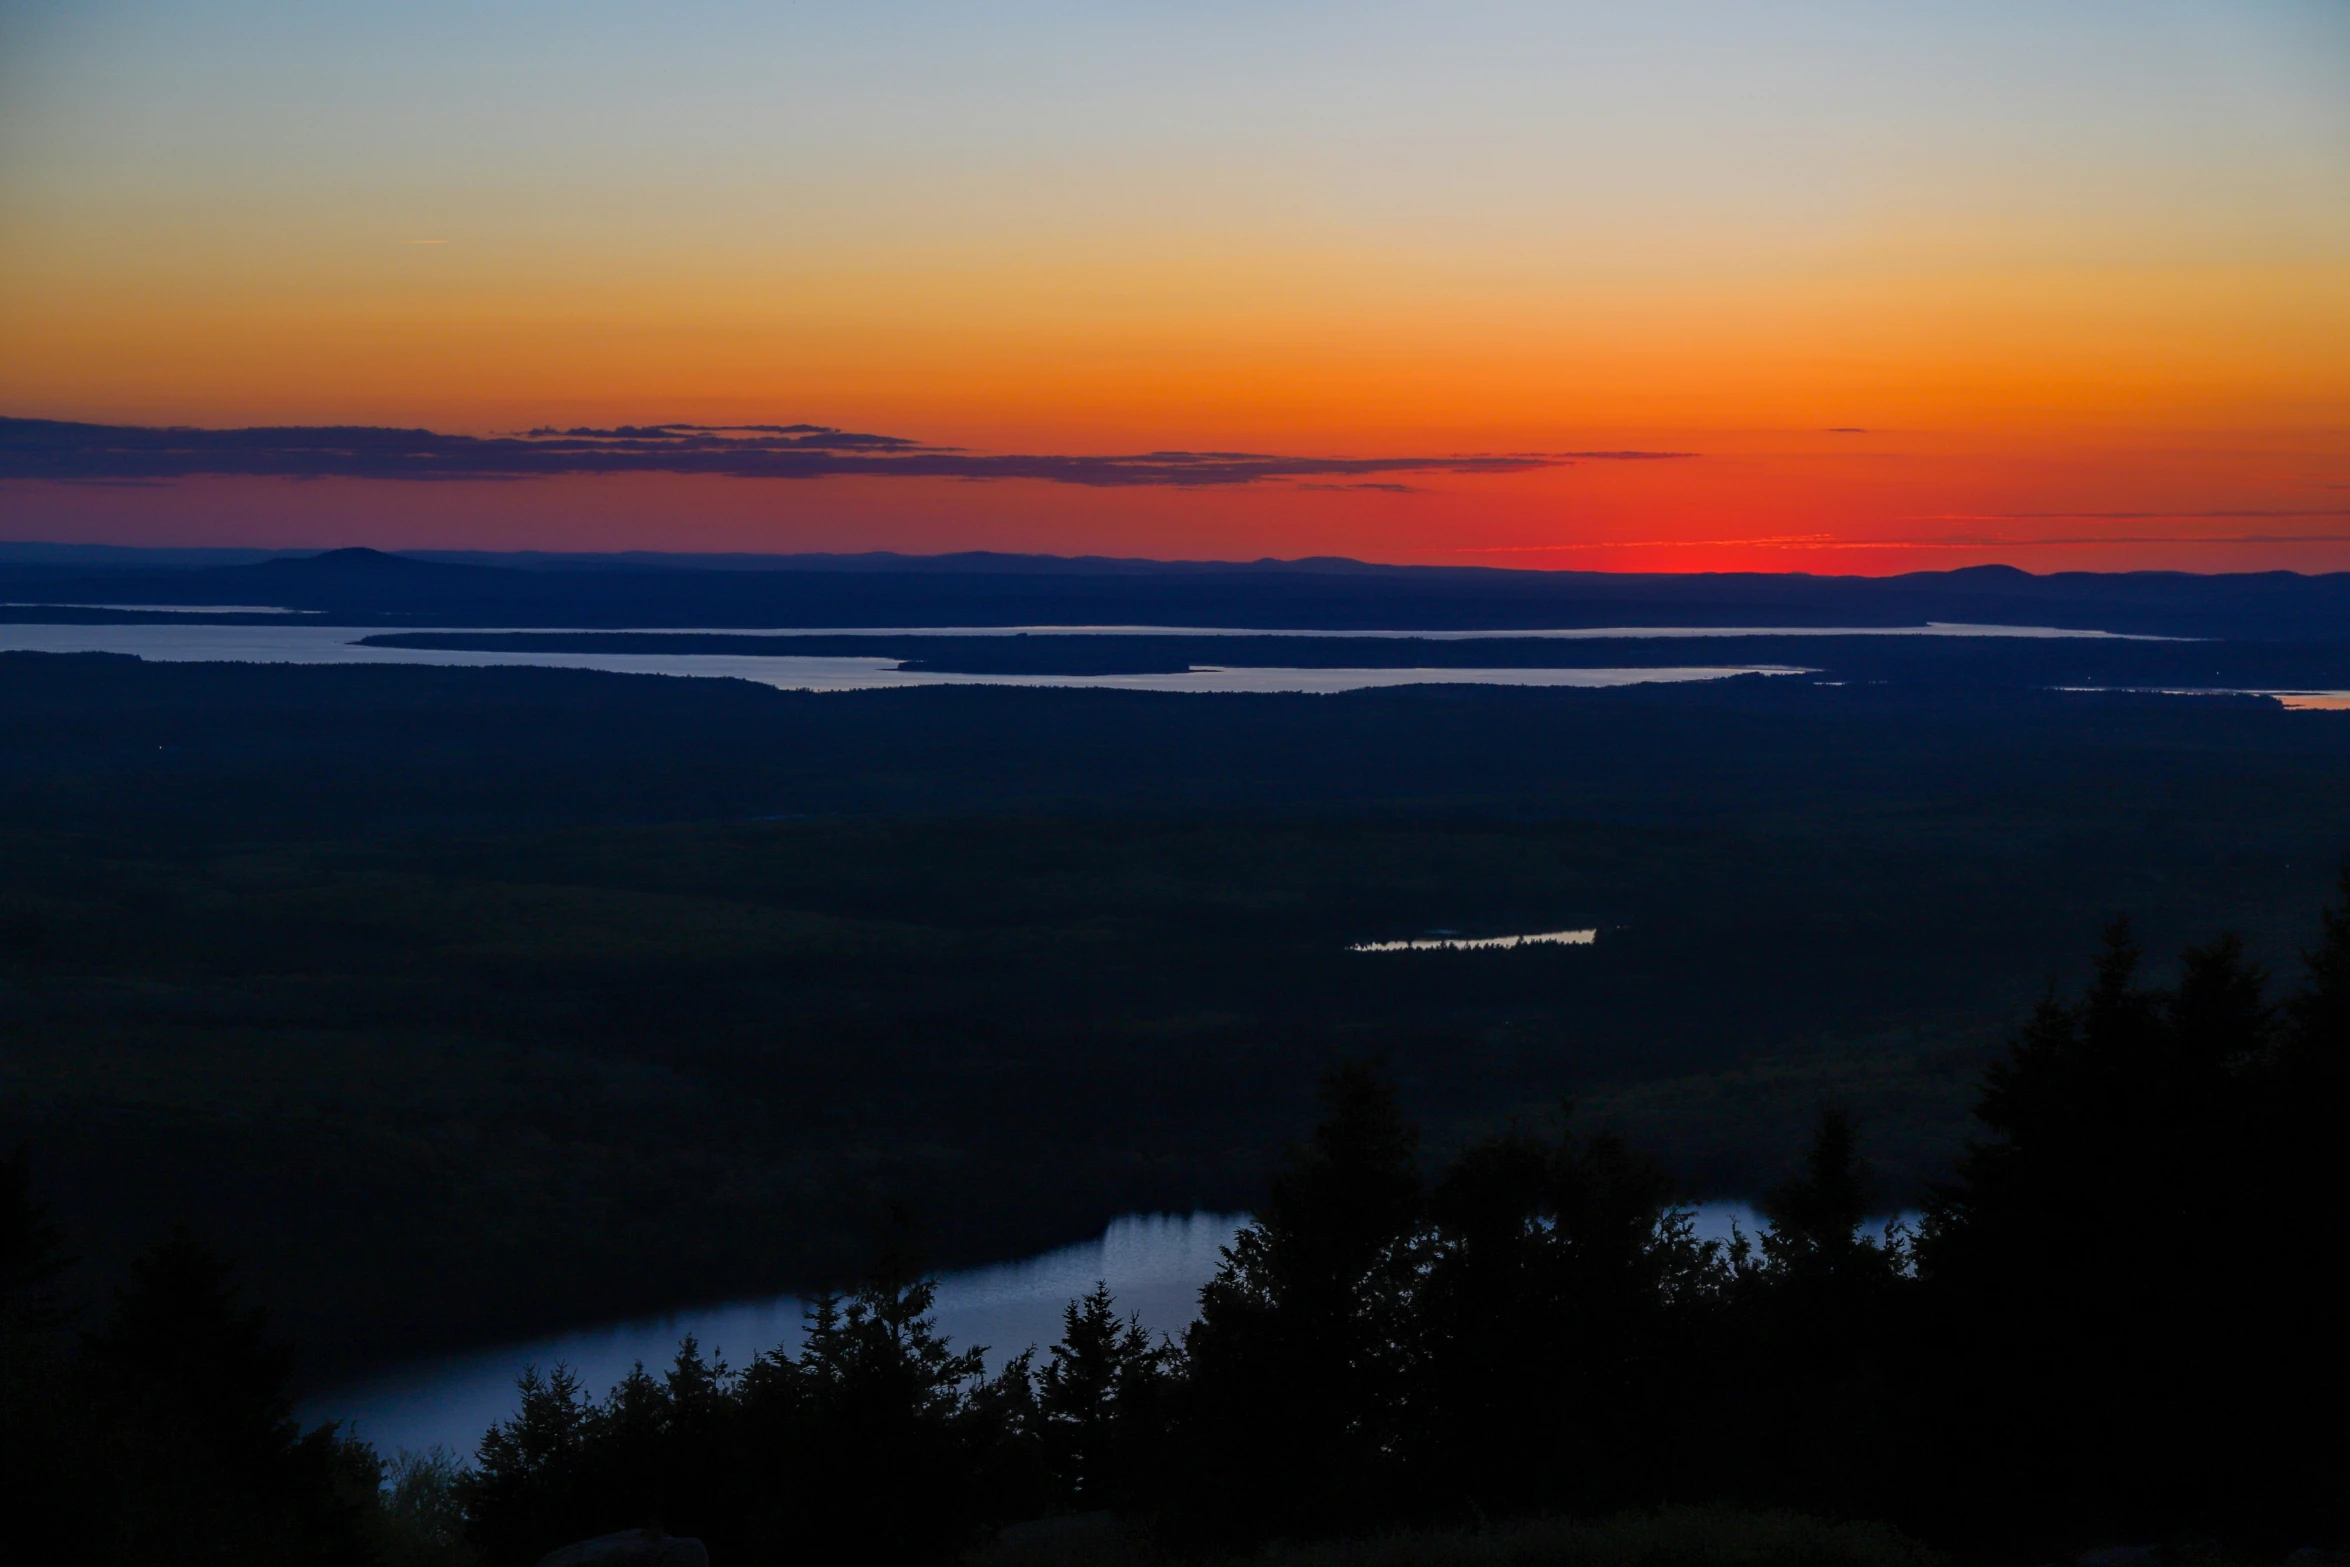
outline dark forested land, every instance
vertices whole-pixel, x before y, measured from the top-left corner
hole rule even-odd
[[[2233,928],[2270,962],[2289,960],[2350,837],[2350,718],[2252,699],[2053,692],[2020,682],[1763,680],[1597,692],[1428,687],[1332,697],[1213,697],[973,688],[807,696],[731,682],[506,669],[245,667],[5,655],[0,675],[0,1138],[25,1140],[99,1274],[180,1216],[236,1254],[321,1372],[411,1351],[846,1276],[893,1199],[921,1214],[939,1265],[1003,1258],[1078,1237],[1124,1209],[1248,1206],[1328,1063],[1382,1055],[1439,1153],[1575,1095],[1587,1124],[1625,1129],[1692,1195],[1753,1195],[1791,1155],[1822,1101],[1856,1110],[1892,1202],[1908,1203],[1957,1150],[1973,1076],[2033,996],[2088,963],[2088,931],[2125,909],[2158,947]],[[1598,927],[1594,947],[1356,955],[1357,940]]]
[[[1100,1284],[1066,1306],[1060,1339],[988,1370],[980,1349],[940,1338],[912,1226],[894,1212],[854,1287],[809,1301],[802,1341],[729,1365],[685,1338],[663,1371],[639,1366],[596,1399],[562,1365],[521,1371],[516,1404],[471,1454],[380,1455],[330,1422],[304,1431],[291,1416],[288,1346],[217,1253],[180,1231],[140,1254],[102,1312],[67,1293],[68,1242],[17,1156],[0,1161],[0,1478],[14,1539],[40,1556],[140,1567],[470,1567],[830,1560],[1007,1567],[1350,1563],[1421,1567],[1927,1567],[1946,1558],[1987,1563],[2324,1563],[2350,1521],[2339,1328],[2334,1136],[2350,1098],[2350,869],[2285,988],[2226,934],[2152,973],[2126,920],[2111,924],[2088,984],[2044,995],[1977,1080],[1970,1142],[1933,1186],[1919,1227],[1869,1222],[1884,1192],[1849,1108],[1829,1104],[1762,1203],[1760,1236],[1700,1241],[1654,1155],[1562,1107],[1437,1153],[1376,1065],[1348,1061],[1323,1074],[1312,1135],[1286,1149],[1180,1338],[1152,1340]]]
[[[1353,1063],[1328,1074],[1312,1138],[1289,1149],[1179,1342],[1151,1342],[1100,1289],[1067,1307],[1061,1341],[990,1376],[929,1329],[927,1284],[888,1255],[853,1295],[814,1302],[805,1345],[729,1371],[684,1344],[665,1379],[640,1372],[592,1404],[557,1373],[525,1376],[518,1413],[485,1435],[464,1496],[473,1540],[496,1561],[527,1562],[544,1542],[656,1517],[752,1561],[844,1552],[919,1561],[1036,1514],[1113,1511],[1166,1545],[1375,1536],[1399,1526],[1475,1526],[1484,1537],[1391,1544],[1392,1560],[1567,1562],[1603,1552],[1494,1522],[1701,1504],[1887,1520],[1989,1561],[2046,1561],[2103,1540],[2159,1541],[2173,1560],[2271,1559],[2350,1525],[2343,1431],[2323,1416],[2346,1396],[2330,1257],[2332,1133],[2350,1097],[2350,872],[2285,994],[2224,935],[2183,952],[2172,976],[2150,973],[2126,921],[2110,926],[2090,983],[2044,996],[1980,1079],[1971,1144],[1938,1181],[1916,1232],[1866,1222],[1881,1193],[1849,1112],[1830,1106],[1764,1201],[1759,1241],[1699,1242],[1672,1203],[1673,1179],[1638,1146],[1565,1117],[1521,1124],[1431,1161],[1378,1071]],[[1749,1518],[1739,1555],[1833,1562],[1870,1554],[1850,1537],[1768,1541]],[[1716,1529],[1652,1538],[1653,1560],[1689,1563],[1728,1553]]]

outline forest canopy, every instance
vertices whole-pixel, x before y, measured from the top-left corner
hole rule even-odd
[[[1470,1144],[1431,1170],[1382,1070],[1358,1061],[1325,1076],[1318,1124],[1284,1156],[1181,1341],[1148,1341],[1101,1290],[1069,1304],[1062,1341],[990,1372],[930,1324],[931,1282],[895,1229],[861,1283],[813,1301],[805,1343],[730,1368],[681,1343],[674,1364],[588,1400],[564,1367],[525,1370],[517,1413],[486,1434],[469,1468],[406,1464],[386,1491],[377,1455],[324,1426],[303,1433],[290,1419],[285,1351],[214,1252],[180,1235],[143,1258],[108,1310],[85,1327],[57,1289],[66,1244],[15,1159],[0,1192],[11,1516],[93,1561],[532,1561],[565,1541],[649,1526],[698,1538],[723,1562],[845,1555],[889,1563],[943,1560],[1024,1519],[1107,1512],[1168,1547],[1189,1550],[1537,1516],[1601,1517],[1688,1503],[1884,1520],[1941,1546],[2016,1555],[2125,1538],[2221,1541],[2244,1553],[2336,1534],[2346,1522],[2342,1428],[2294,1417],[2346,1397],[2327,1248],[2331,1137],[2350,1101],[2350,872],[2285,998],[2229,936],[2187,950],[2170,984],[2151,983],[2128,925],[2114,924],[2086,988],[2045,997],[1982,1077],[1972,1138],[1914,1232],[1871,1225],[1880,1190],[1843,1109],[1823,1109],[1803,1158],[1765,1198],[1766,1230],[1725,1244],[1695,1239],[1676,1184],[1651,1156],[1565,1111]]]

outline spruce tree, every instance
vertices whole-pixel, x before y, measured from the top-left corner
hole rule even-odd
[[[364,1557],[363,1526],[380,1472],[370,1451],[344,1441],[332,1425],[303,1432],[292,1417],[292,1349],[272,1333],[265,1310],[243,1303],[230,1263],[182,1229],[137,1258],[106,1322],[84,1342],[81,1364],[98,1429],[98,1461],[107,1464],[116,1504],[90,1524],[118,1559],[157,1564],[348,1563]]]
[[[1357,1062],[1331,1072],[1321,1086],[1324,1115],[1307,1143],[1290,1151],[1255,1222],[1236,1237],[1200,1298],[1201,1313],[1185,1339],[1191,1374],[1186,1406],[1186,1442],[1194,1472],[1179,1480],[1176,1501],[1213,1506],[1238,1528],[1276,1527],[1317,1519],[1375,1517],[1394,1500],[1388,1481],[1395,1463],[1421,1187],[1415,1160],[1416,1135],[1397,1110],[1393,1088],[1374,1068]]]
[[[1947,1351],[1923,1364],[1941,1450],[1919,1473],[1951,1478],[2013,1510],[2013,1525],[2059,1520],[2111,1532],[2200,1525],[2230,1513],[2267,1463],[2253,1456],[2274,1426],[2271,1380],[2258,1371],[2273,1317],[2292,1303],[2280,1293],[2264,1217],[2288,1197],[2264,1108],[2276,1057],[2263,975],[2232,937],[2184,953],[2179,986],[2165,992],[2140,981],[2137,945],[2117,922],[2081,999],[2046,998],[2003,1060],[1989,1068],[1976,1116],[1988,1135],[1969,1145],[1952,1184],[1934,1194],[1918,1253],[1931,1320]]]
[[[1820,1112],[1801,1172],[1768,1192],[1759,1206],[1770,1225],[1760,1242],[1769,1263],[1790,1273],[1836,1274],[1857,1266],[1874,1266],[1876,1249],[1863,1238],[1862,1228],[1879,1198],[1879,1185],[1874,1169],[1859,1152],[1857,1126],[1847,1109],[1831,1105]]]
[[[1882,1194],[1875,1170],[1861,1153],[1858,1122],[1845,1108],[1830,1105],[1820,1112],[1800,1168],[1761,1200],[1768,1227],[1760,1238],[1758,1264],[1740,1270],[1736,1345],[1745,1407],[1737,1423],[1752,1439],[1752,1454],[1731,1476],[1758,1501],[1830,1512],[1875,1512],[1884,1506],[1900,1460],[1892,1440],[1898,1386],[1887,1370],[1906,1317],[1905,1251],[1896,1236],[1870,1237],[1865,1227]]]
[[[1425,1268],[1414,1297],[1412,1452],[1425,1504],[1442,1512],[1540,1507],[1605,1508],[1655,1501],[1681,1472],[1691,1328],[1706,1286],[1707,1254],[1689,1238],[1687,1215],[1673,1206],[1674,1186],[1659,1166],[1611,1134],[1582,1135],[1572,1127],[1571,1107],[1555,1142],[1518,1129],[1470,1147],[1442,1174],[1431,1197]]]
[[[1157,1386],[1168,1354],[1150,1343],[1137,1318],[1119,1319],[1107,1285],[1099,1280],[1093,1290],[1066,1305],[1062,1340],[1053,1345],[1038,1381],[1037,1402],[1046,1457],[1060,1504],[1076,1511],[1117,1505],[1130,1494],[1130,1467],[1146,1434],[1140,1426],[1158,1412]]]

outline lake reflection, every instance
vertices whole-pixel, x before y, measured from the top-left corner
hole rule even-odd
[[[1085,688],[1160,692],[1330,694],[1397,685],[1458,684],[1588,688],[1711,680],[1746,674],[1795,674],[1802,670],[1776,665],[1591,668],[1297,668],[1196,666],[1183,672],[1113,675],[975,674],[903,669],[895,658],[868,656],[441,650],[365,644],[370,629],[306,624],[226,625],[125,624],[109,625],[0,624],[0,651],[123,653],[156,661],[534,667],[747,680],[789,690],[840,691],[955,685]]]
[[[1348,951],[1370,953],[1448,950],[1505,950],[1534,945],[1594,945],[1598,932],[1596,928],[1577,929],[1483,938],[1440,937],[1436,938],[1365,942],[1352,944]]]
[[[525,1365],[567,1364],[598,1397],[640,1360],[656,1371],[672,1358],[681,1336],[693,1334],[705,1353],[739,1365],[780,1344],[797,1348],[802,1329],[800,1297],[784,1296],[684,1312],[416,1363],[364,1382],[326,1391],[304,1402],[304,1420],[346,1419],[383,1453],[442,1445],[468,1457],[487,1428],[515,1411],[515,1377]],[[1195,1316],[1197,1292],[1217,1268],[1220,1252],[1246,1221],[1246,1215],[1135,1215],[1116,1220],[1101,1237],[1021,1261],[944,1275],[935,1301],[937,1326],[959,1348],[983,1344],[991,1370],[1022,1349],[1058,1340],[1066,1303],[1106,1280],[1122,1314],[1137,1314],[1150,1332],[1179,1335]]]
[[[484,1431],[516,1408],[515,1378],[525,1366],[567,1364],[598,1398],[640,1361],[656,1372],[670,1361],[682,1336],[694,1334],[707,1357],[723,1356],[737,1366],[780,1344],[798,1348],[802,1326],[800,1297],[780,1297],[682,1312],[424,1361],[317,1394],[303,1403],[304,1420],[346,1419],[383,1454],[442,1446],[469,1458]],[[1218,1268],[1221,1250],[1247,1221],[1247,1215],[1199,1213],[1188,1215],[1136,1215],[1118,1219],[1099,1237],[1026,1260],[947,1274],[940,1279],[935,1312],[938,1328],[957,1348],[985,1345],[991,1370],[1024,1348],[1047,1346],[1061,1336],[1063,1307],[1101,1280],[1107,1282],[1122,1314],[1136,1314],[1150,1333],[1178,1336],[1196,1315],[1197,1294]],[[1753,1206],[1738,1201],[1696,1204],[1694,1230],[1700,1239],[1728,1241],[1734,1230],[1754,1239],[1766,1225]]]

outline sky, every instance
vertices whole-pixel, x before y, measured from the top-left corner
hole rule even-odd
[[[2350,7],[2339,0],[1658,3],[1069,2],[201,4],[201,0],[0,0],[0,417],[113,427],[0,426],[0,540],[496,549],[1015,550],[1192,558],[1303,556],[1573,569],[1885,572],[2002,561],[2032,569],[2350,570]],[[397,455],[251,432],[160,444],[148,431],[328,425],[414,430]],[[1248,453],[1256,460],[1106,461],[1153,453]]]

